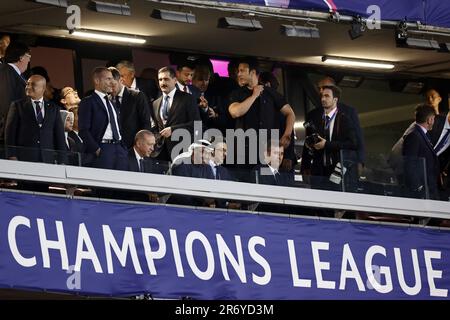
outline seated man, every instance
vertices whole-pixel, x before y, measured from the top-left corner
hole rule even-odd
[[[258,165],[257,168],[258,180],[259,184],[264,184],[280,186],[292,186],[294,182],[294,175],[293,171],[285,172],[287,171],[279,171],[281,162],[282,164],[284,153],[284,148],[280,145],[278,141],[269,141],[266,146],[266,150],[264,152],[264,164]]]
[[[168,166],[163,162],[158,161],[150,157],[150,154],[153,152],[156,141],[155,135],[149,130],[143,129],[145,130],[141,130],[136,134],[133,147],[129,150],[128,155],[128,165],[129,171],[150,173],[157,174],[165,174],[168,170]]]

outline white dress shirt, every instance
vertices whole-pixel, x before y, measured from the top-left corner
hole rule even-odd
[[[110,121],[107,122],[109,123],[108,124],[103,137],[102,139],[105,140],[112,140],[113,138],[113,134],[111,126]],[[95,92],[100,98],[105,108],[107,114],[109,119],[109,114],[105,99],[106,94],[97,90],[95,90]],[[119,133],[119,138],[121,141],[121,136],[117,119],[117,115],[113,107],[112,108],[113,114],[114,116],[114,120],[118,129]]]

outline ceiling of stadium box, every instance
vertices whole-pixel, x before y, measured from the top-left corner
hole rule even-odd
[[[360,38],[351,40],[348,34],[349,24],[326,22],[320,22],[315,24],[320,30],[320,39],[309,39],[283,36],[280,32],[280,24],[292,24],[292,20],[257,17],[264,29],[254,32],[241,31],[217,28],[217,22],[220,17],[228,16],[243,17],[236,14],[210,9],[184,8],[180,6],[163,5],[143,0],[127,1],[131,8],[131,16],[121,16],[94,12],[86,9],[86,1],[68,1],[81,7],[81,28],[86,29],[125,33],[143,37],[148,41],[144,46],[151,48],[161,48],[218,55],[251,55],[273,60],[306,64],[321,65],[321,56],[326,55],[392,61],[396,66],[393,72],[411,73],[420,76],[450,78],[450,53],[414,49],[396,48],[393,29],[366,30]],[[0,1],[0,29],[8,31],[35,34],[46,36],[71,38],[66,26],[66,21],[69,16],[64,8],[55,7],[24,0]],[[153,19],[149,15],[154,8],[191,12],[196,15],[197,24],[180,23]],[[434,38],[442,42],[450,42],[448,37]],[[124,1],[110,1],[114,3],[124,3]],[[296,25],[304,25],[303,21]]]

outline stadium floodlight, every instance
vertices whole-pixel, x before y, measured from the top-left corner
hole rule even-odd
[[[263,29],[262,25],[261,25],[260,21],[253,19],[245,19],[230,17],[223,17],[218,20],[218,28],[222,28],[238,30],[249,31],[257,31]]]
[[[195,24],[196,22],[196,17],[194,14],[190,13],[174,11],[165,10],[161,9],[154,9],[151,14],[150,16],[155,19],[178,22]]]
[[[344,67],[355,67],[364,68],[387,69],[392,69],[396,66],[389,62],[380,61],[374,60],[359,59],[353,58],[349,58],[330,56],[323,56],[322,61],[326,64],[334,65]]]
[[[129,16],[131,15],[131,11],[129,6],[125,4],[118,4],[99,1],[94,1],[90,0],[88,4],[88,9],[98,12],[118,15]]]

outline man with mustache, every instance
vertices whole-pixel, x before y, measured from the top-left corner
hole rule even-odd
[[[176,89],[177,80],[175,71],[169,67],[163,67],[158,72],[158,80],[160,88],[162,92],[162,96],[157,99],[153,102],[153,114],[155,126],[153,129],[159,131],[160,137],[153,156],[161,160],[168,161],[172,160],[171,150],[177,142],[171,141],[171,137],[175,130],[182,129],[187,129],[193,137],[194,121],[201,121],[198,108],[193,97],[189,94]]]

